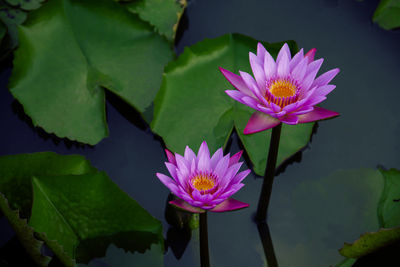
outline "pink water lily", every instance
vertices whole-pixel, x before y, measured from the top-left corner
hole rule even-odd
[[[290,124],[306,123],[330,118],[340,115],[336,112],[315,106],[326,99],[326,95],[335,89],[335,85],[328,84],[339,72],[338,68],[333,69],[315,78],[322,64],[323,59],[314,60],[316,49],[312,49],[304,55],[302,48],[292,59],[288,45],[284,44],[278,54],[276,61],[274,59],[260,42],[257,48],[257,55],[249,52],[250,63],[255,79],[248,73],[239,71],[240,76],[222,68],[219,69],[225,77],[237,90],[226,90],[225,92],[232,98],[256,110],[250,118],[244,130],[244,134],[249,134],[265,130],[272,128],[281,123]]]
[[[238,173],[243,162],[238,162],[242,152],[241,151],[232,156],[228,154],[224,156],[222,148],[218,149],[210,158],[210,154],[206,141],[201,144],[197,156],[187,145],[185,151],[184,156],[166,150],[168,160],[165,164],[172,178],[160,173],[155,174],[164,185],[170,189],[173,194],[181,199],[170,201],[169,203],[187,211],[197,213],[201,213],[207,210],[218,212],[230,211],[247,207],[248,204],[229,198],[245,185],[240,182],[250,173],[250,169]]]

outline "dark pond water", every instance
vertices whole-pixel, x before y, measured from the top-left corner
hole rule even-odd
[[[400,168],[400,123],[399,116],[400,82],[400,31],[384,31],[372,22],[371,18],[378,1],[328,0],[272,0],[266,1],[246,0],[194,0],[189,2],[184,20],[188,24],[176,46],[177,51],[181,52],[185,46],[191,45],[206,38],[213,38],[229,32],[236,32],[248,35],[256,39],[272,42],[293,39],[306,50],[317,47],[317,56],[326,58],[321,71],[339,67],[342,72],[333,80],[337,87],[321,106],[342,113],[339,118],[320,123],[311,143],[301,156],[301,161],[290,165],[275,179],[268,219],[270,233],[279,266],[328,266],[337,264],[343,259],[338,252],[344,242],[353,242],[362,232],[378,230],[376,207],[382,183],[376,170],[377,166]],[[52,137],[41,130],[32,128],[20,114],[22,110],[5,87],[11,70],[7,69],[1,72],[0,109],[1,126],[0,155],[45,151],[52,151],[63,154],[79,153],[85,156],[99,169],[103,170],[125,191],[155,217],[163,222],[165,234],[169,226],[164,217],[165,202],[169,191],[155,176],[155,172],[166,172],[165,161],[162,144],[138,118],[134,111],[122,105],[119,100],[109,97],[107,112],[110,136],[94,147],[78,147]],[[250,204],[250,208],[236,212],[219,214],[209,214],[209,245],[212,266],[267,266],[261,240],[256,226],[252,220],[262,180],[250,174],[245,181],[246,185],[235,197]],[[179,260],[169,248],[164,257],[164,266],[199,266],[199,241],[197,231],[192,231],[192,237]],[[12,232],[4,218],[0,220],[0,247],[12,236]],[[110,251],[111,266],[129,266],[129,260],[123,265],[117,249]],[[241,148],[233,135],[230,151],[235,153]],[[99,261],[93,265],[108,266]]]

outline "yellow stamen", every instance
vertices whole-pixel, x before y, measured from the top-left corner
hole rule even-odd
[[[296,94],[296,86],[289,81],[285,80],[275,80],[271,85],[269,89],[269,92],[273,95],[278,98],[283,97],[290,97]]]
[[[204,191],[212,189],[214,187],[215,183],[213,179],[207,175],[201,174],[199,174],[194,177],[193,176],[192,183],[193,187],[200,191]]]

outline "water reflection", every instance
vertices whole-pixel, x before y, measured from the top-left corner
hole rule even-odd
[[[168,203],[170,201],[178,198],[171,194],[169,194],[166,201],[165,214],[165,218],[170,226],[168,230],[165,244],[166,250],[170,247],[176,259],[180,259],[184,253],[191,239],[192,235],[192,230],[198,227],[198,215],[183,211],[179,210]]]
[[[270,233],[268,225],[266,222],[261,222],[257,224],[257,226],[259,234],[263,247],[264,252],[268,265],[268,267],[277,267],[278,265],[277,260],[274,249]]]

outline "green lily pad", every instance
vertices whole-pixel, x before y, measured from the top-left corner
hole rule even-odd
[[[351,258],[347,258],[343,260],[338,264],[334,266],[339,267],[349,267],[353,266],[353,265],[356,261],[356,259]]]
[[[129,2],[123,5],[131,12],[139,15],[140,18],[154,26],[160,34],[164,35],[169,41],[173,41],[177,30],[179,21],[185,9],[187,4],[186,0],[137,0],[133,1],[132,0],[128,1],[120,1],[123,2]]]
[[[115,266],[122,267],[143,266],[160,267],[164,267],[163,258],[163,247],[159,244],[153,244],[150,250],[148,250],[144,253],[135,253],[127,252],[112,245],[111,244],[107,250],[106,257],[95,261],[91,261],[88,265],[83,264],[79,264],[78,267],[85,267],[83,266],[94,267]]]
[[[76,175],[95,172],[97,171],[84,157],[77,155],[61,155],[51,152],[41,152],[40,153],[11,155],[0,157],[0,192],[3,193],[10,203],[10,207],[14,210],[19,210],[23,218],[28,218],[30,214],[30,210],[32,206],[32,192],[31,177],[38,175],[54,176],[71,174]]]
[[[377,250],[383,247],[391,244],[396,241],[400,240],[400,227],[393,227],[395,228],[381,229],[375,232],[366,233],[360,236],[361,237],[351,244],[345,243],[343,247],[339,252],[344,256],[350,258],[358,258],[364,256]]]
[[[33,184],[34,199],[32,209],[32,213],[29,223],[36,231],[45,233],[45,241],[55,240],[63,249],[66,255],[80,262],[87,262],[95,256],[104,256],[108,245],[112,242],[119,243],[111,237],[119,234],[126,237],[125,242],[130,242],[127,250],[143,252],[150,248],[151,244],[160,242],[162,238],[162,227],[160,222],[153,217],[136,202],[114,184],[104,172],[79,175],[70,175],[54,177],[50,176],[33,177]],[[58,256],[57,252],[59,248],[50,242],[46,243],[64,263],[68,263],[68,259],[63,260],[64,254]],[[102,246],[104,238],[107,242],[107,246]],[[99,251],[95,246],[103,247],[103,251]]]
[[[38,266],[47,266],[50,260],[50,258],[41,254],[41,249],[44,241],[37,240],[34,236],[34,232],[33,228],[28,225],[26,219],[22,219],[20,218],[18,210],[12,210],[9,206],[8,202],[4,195],[0,193],[0,210],[4,215],[12,226],[21,243],[25,250],[28,254]]]
[[[381,227],[389,228],[393,227],[400,226],[400,171],[395,169],[386,170],[380,169],[381,174],[382,173],[385,183],[381,198],[378,207],[378,216],[380,223]]]
[[[400,171],[395,169],[386,170],[380,169],[380,174],[382,175],[384,182],[384,186],[378,205],[378,216],[380,227],[384,227],[375,232],[368,232],[360,236],[360,238],[351,244],[345,243],[342,249],[340,249],[340,253],[344,256],[350,258],[358,258],[366,255],[388,245],[400,240]]]
[[[53,0],[47,2],[39,9],[30,13],[29,18],[24,25],[19,27],[19,47],[15,53],[14,67],[10,82],[10,89],[15,98],[23,105],[26,113],[31,117],[33,124],[59,136],[94,145],[108,135],[105,112],[104,87],[113,92],[142,113],[150,106],[161,84],[161,75],[165,64],[174,56],[168,41],[154,32],[152,27],[113,1],[99,0],[78,1],[74,0]]]
[[[153,243],[163,246],[162,239],[162,227],[160,222],[153,217],[136,202],[114,184],[104,172],[98,172],[84,157],[77,155],[60,155],[50,152],[4,156],[0,157],[0,196],[5,195],[9,203],[0,203],[0,208],[17,233],[21,227],[19,216],[17,220],[13,214],[14,210],[20,209],[24,214],[23,219],[29,217],[29,225],[21,226],[36,231],[35,236],[44,242],[66,266],[75,266],[75,261],[85,263],[89,262],[92,258],[104,256],[108,247],[111,243],[128,251],[144,253]],[[23,245],[32,250],[27,252],[37,256],[38,247],[32,247],[29,235],[25,236],[29,231],[22,232],[18,237]]]
[[[374,13],[373,17],[373,21],[379,24],[379,26],[387,30],[388,30],[400,27],[400,1],[398,0],[381,0],[377,8]]]
[[[235,128],[254,166],[254,170],[259,176],[264,174],[269,143],[270,131],[249,135],[242,134],[245,125],[254,111],[250,108],[231,99],[224,91],[233,88],[218,70],[219,65],[233,72],[237,73],[239,69],[245,71],[251,72],[248,56],[249,51],[255,52],[257,40],[238,34],[228,34],[215,39],[207,39],[190,47],[186,47],[184,53],[175,61],[170,63],[166,68],[161,88],[155,100],[154,118],[151,124],[152,130],[162,137],[168,148],[182,154],[186,145],[196,149],[203,140],[207,141],[210,151],[214,151],[218,148],[226,145],[233,128]],[[309,141],[314,123],[304,124],[304,125],[289,126],[283,125],[282,134],[278,156],[278,165],[286,159],[304,147]],[[269,52],[275,57],[284,42],[271,44],[262,42]],[[287,41],[293,53],[297,50],[296,44],[292,41]]]

